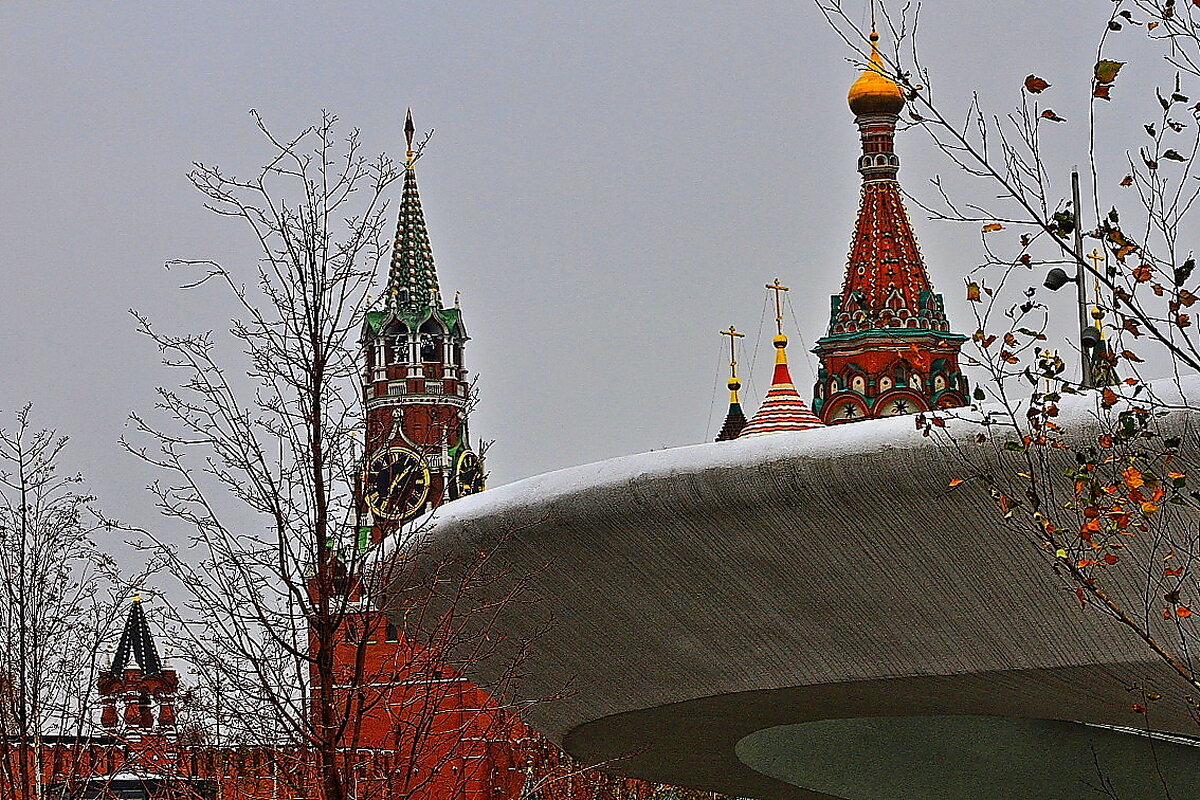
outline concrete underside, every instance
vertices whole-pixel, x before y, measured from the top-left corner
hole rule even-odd
[[[983,492],[946,486],[964,470],[905,418],[632,456],[541,476],[447,505],[415,550],[418,558],[437,565],[456,554],[490,552],[498,578],[477,599],[499,598],[520,579],[539,604],[510,603],[478,626],[514,645],[467,667],[469,676],[487,686],[512,666],[518,641],[529,646],[516,699],[566,696],[530,707],[527,720],[582,761],[623,774],[750,797],[865,800],[1093,799],[1106,782],[1121,800],[1200,797],[1200,750],[1184,742],[1112,730],[1147,724],[1131,707],[1148,690],[1162,695],[1147,718],[1155,730],[1195,736],[1200,730],[1185,709],[1186,687],[1134,637],[1078,600],[1052,573],[1050,561],[1034,543],[1001,527],[995,505]],[[1195,420],[1181,414],[1163,421],[1171,430],[1190,431]]]

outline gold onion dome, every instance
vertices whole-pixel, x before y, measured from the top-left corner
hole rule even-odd
[[[905,104],[905,95],[899,86],[885,74],[885,68],[878,47],[879,35],[873,31],[870,36],[872,49],[869,66],[853,84],[848,92],[848,104],[854,115],[873,114],[899,114]]]

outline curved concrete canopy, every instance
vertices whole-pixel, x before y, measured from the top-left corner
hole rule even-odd
[[[623,774],[744,796],[814,800],[1093,798],[1095,786],[1111,780],[1124,800],[1167,798],[1153,775],[1162,774],[1176,798],[1200,796],[1200,751],[1184,739],[1132,735],[1117,728],[1145,723],[1130,707],[1149,689],[1164,695],[1148,717],[1155,730],[1196,735],[1178,679],[1127,632],[1079,603],[1052,575],[1047,559],[1028,540],[1003,530],[993,502],[980,492],[946,489],[958,472],[942,447],[915,431],[912,416],[637,455],[540,476],[446,505],[412,552],[432,565],[455,553],[489,552],[499,571],[527,582],[554,623],[540,635],[545,618],[519,603],[480,624],[514,644],[532,638],[519,697],[567,696],[529,708],[527,720],[578,758]],[[487,686],[517,656],[505,653],[468,667],[469,676]],[[1063,410],[1063,421],[1085,425],[1095,406],[1082,402]],[[1197,420],[1181,411],[1161,423],[1181,432]],[[488,593],[498,598],[511,587],[499,579]]]

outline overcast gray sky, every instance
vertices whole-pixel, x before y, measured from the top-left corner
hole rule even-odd
[[[443,292],[461,291],[483,400],[471,424],[476,436],[497,440],[489,461],[493,486],[552,469],[638,451],[711,440],[723,414],[724,341],[716,332],[732,323],[750,333],[743,368],[749,369],[764,305],[764,283],[777,276],[792,286],[796,345],[810,346],[826,327],[829,295],[838,290],[857,204],[857,134],[844,99],[855,72],[846,49],[807,0],[632,2],[278,2],[80,3],[7,1],[0,10],[0,112],[4,121],[0,177],[0,412],[34,400],[38,419],[74,436],[73,458],[114,514],[148,525],[154,521],[143,491],[146,471],[114,446],[130,411],[150,407],[154,386],[168,379],[126,311],[134,307],[183,329],[225,328],[227,320],[199,298],[181,293],[162,263],[171,257],[254,255],[229,237],[242,231],[209,216],[183,176],[194,159],[244,171],[263,156],[247,111],[254,107],[281,134],[300,129],[327,107],[361,130],[369,148],[401,154],[404,110],[411,105],[418,129],[437,129],[418,174]],[[927,0],[923,20],[925,58],[946,98],[959,105],[977,88],[995,111],[1009,108],[1026,73],[1041,73],[1058,86],[1055,110],[1076,121],[1085,113],[1095,32],[1109,3]],[[928,221],[913,210],[921,245],[956,328],[970,333],[961,277],[977,260],[977,232]],[[901,181],[914,192],[946,165],[917,130],[900,136]],[[1065,165],[1083,160],[1082,126],[1055,131],[1054,154]],[[769,380],[765,346],[750,377],[751,409]],[[812,362],[793,347],[796,381],[808,395]],[[1135,63],[1121,80],[1137,80]]]

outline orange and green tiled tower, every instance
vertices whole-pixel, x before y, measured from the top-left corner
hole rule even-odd
[[[941,294],[934,292],[904,205],[897,176],[900,164],[894,149],[895,127],[906,100],[903,90],[887,75],[878,47],[878,34],[872,31],[870,64],[849,90],[848,101],[860,131],[862,146],[858,167],[863,179],[861,202],[841,293],[832,297],[829,329],[814,349],[821,363],[814,390],[814,408],[827,424],[965,405],[969,389],[958,365],[959,350],[967,337],[950,332]]]

